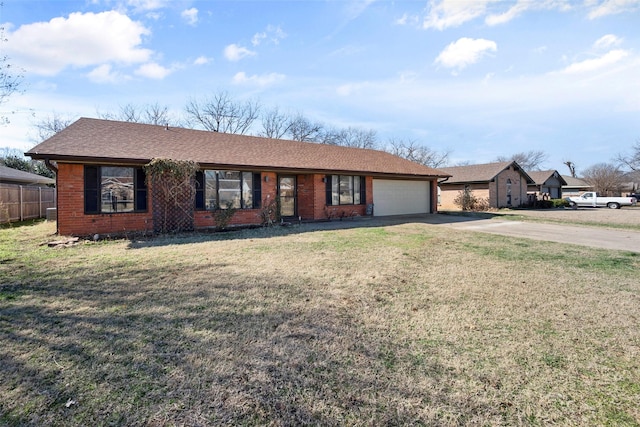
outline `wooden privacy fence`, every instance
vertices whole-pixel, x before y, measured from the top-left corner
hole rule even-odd
[[[23,220],[46,217],[47,208],[56,208],[56,193],[55,188],[45,187],[14,185],[16,184],[0,184],[0,223],[4,223]]]

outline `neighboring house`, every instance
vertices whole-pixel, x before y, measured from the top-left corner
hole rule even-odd
[[[47,186],[55,184],[56,180],[39,175],[0,165],[0,184],[8,184],[28,186]]]
[[[54,179],[4,166],[0,166],[0,223],[19,221],[36,218],[44,218],[47,214],[47,209],[55,207],[55,189],[51,187],[56,183]]]
[[[143,166],[155,158],[195,161],[200,168],[195,177],[196,188],[191,212],[174,212],[191,220],[194,229],[216,226],[216,208],[230,204],[237,209],[229,225],[261,224],[265,208],[277,200],[281,218],[307,221],[356,216],[372,215],[376,216],[435,213],[437,209],[437,179],[447,177],[446,173],[379,151],[170,127],[82,118],[26,153],[33,158],[43,160],[57,170],[58,208],[58,233],[72,235],[88,235],[96,233],[113,233],[159,231],[161,205],[152,182],[147,182]]]
[[[530,184],[528,187],[529,202],[533,202],[537,200],[560,199],[563,197],[562,187],[567,185],[567,183],[557,170],[549,170],[547,171],[529,171],[528,175],[534,180],[534,184]]]
[[[441,209],[460,209],[453,201],[466,188],[472,191],[474,196],[481,199],[487,199],[491,208],[516,207],[527,204],[527,188],[534,183],[533,179],[514,161],[454,167],[440,168],[439,170],[451,176],[438,182],[441,189]]]
[[[566,184],[562,186],[562,191],[563,197],[571,197],[578,196],[587,191],[593,191],[593,187],[583,180],[582,179],[566,175],[560,175],[565,180]]]

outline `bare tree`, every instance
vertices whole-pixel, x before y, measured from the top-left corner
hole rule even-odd
[[[563,162],[569,169],[571,177],[575,178],[577,177],[576,172],[576,168],[574,163],[568,160],[567,160]]]
[[[423,145],[419,145],[415,140],[409,140],[407,141],[395,139],[390,139],[388,144],[387,151],[397,156],[434,168],[443,167],[447,165],[450,152],[449,150],[440,152]]]
[[[111,120],[158,125],[175,125],[177,121],[172,118],[170,114],[167,106],[162,106],[157,103],[152,104],[148,104],[140,106],[130,103],[120,106],[120,110],[115,113],[102,113],[98,112],[98,116],[104,119]]]
[[[292,119],[290,123],[290,127],[288,133],[292,140],[306,142],[321,142],[324,128],[323,124],[319,122],[313,122],[305,117],[301,113],[297,113]]]
[[[22,70],[16,70],[11,64],[8,56],[2,55],[4,56],[0,56],[0,105],[4,104],[13,93],[20,92],[20,86],[24,77]],[[4,27],[0,27],[0,52],[2,52],[1,45],[7,41],[5,37]],[[3,115],[0,115],[0,124],[4,123],[5,124],[9,122],[8,118]],[[0,9],[4,5],[0,1]]]
[[[290,115],[281,112],[278,107],[276,107],[264,112],[261,117],[262,129],[259,133],[259,136],[278,139],[283,137],[289,133],[292,125],[292,120]]]
[[[639,138],[633,146],[630,154],[620,154],[614,159],[624,167],[631,169],[633,171],[640,171],[640,140]]]
[[[542,151],[536,150],[530,150],[532,151],[517,153],[509,157],[500,156],[495,160],[499,162],[510,161],[514,161],[518,163],[525,171],[537,170],[541,170],[541,166],[547,161],[548,155]]]
[[[323,143],[348,147],[374,149],[377,145],[377,138],[375,130],[368,130],[352,127],[348,127],[343,129],[328,131],[322,139]]]
[[[583,171],[582,174],[583,179],[591,185],[595,191],[603,195],[611,196],[620,194],[625,180],[624,172],[619,169],[616,165],[609,163],[600,163],[592,166]]]
[[[69,116],[62,116],[54,112],[52,115],[48,115],[33,124],[37,132],[37,135],[34,142],[41,142],[51,137],[70,125],[75,119]]]
[[[246,134],[250,129],[254,121],[259,117],[260,105],[258,101],[250,100],[242,102],[234,101],[227,92],[222,91],[215,94],[210,98],[200,101],[192,98],[186,105],[185,110],[190,121],[210,131],[239,134]]]

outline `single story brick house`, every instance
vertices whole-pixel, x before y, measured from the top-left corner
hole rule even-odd
[[[440,190],[441,209],[450,209],[455,210],[460,208],[454,202],[455,198],[466,188],[471,190],[474,196],[481,199],[487,199],[491,208],[516,207],[527,204],[527,187],[536,183],[515,161],[502,162],[464,166],[439,168],[441,172],[451,176],[440,180],[439,184]]]
[[[549,170],[545,171],[529,171],[528,174],[536,183],[529,185],[528,190],[530,201],[552,199],[561,199],[563,195],[562,187],[567,185],[566,181],[557,170]]]
[[[115,234],[158,231],[158,213],[160,209],[152,180],[147,180],[144,167],[154,159],[167,159],[196,162],[200,170],[194,175],[195,193],[192,198],[191,229],[202,229],[216,226],[215,212],[226,206],[236,209],[229,225],[245,225],[262,224],[262,207],[277,199],[281,218],[305,221],[319,221],[333,218],[370,215],[379,216],[435,213],[437,209],[437,180],[448,176],[444,172],[415,163],[382,151],[353,148],[153,125],[86,118],[82,118],[32,149],[25,155],[41,160],[56,171],[58,198],[58,233],[65,235]]]

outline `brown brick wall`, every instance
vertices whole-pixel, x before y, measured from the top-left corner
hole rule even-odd
[[[148,189],[148,212],[142,213],[84,214],[84,165],[78,164],[58,163],[58,232],[63,235],[124,234],[131,232],[153,232],[153,226],[151,188]],[[366,205],[373,203],[373,177],[365,177],[366,191],[366,204],[326,207],[325,183],[323,182],[324,174],[301,174],[297,176],[298,215],[304,220],[321,220],[340,217],[361,216],[366,214]],[[261,177],[262,189],[262,207],[267,205],[277,196],[277,174],[273,172],[263,172]],[[230,221],[230,225],[258,225],[262,223],[261,209],[238,209]],[[216,226],[213,213],[209,211],[194,211],[194,228],[207,228]]]
[[[58,188],[57,225],[59,235],[80,235],[87,236],[95,234],[124,234],[131,232],[152,231],[151,200],[147,201],[149,209],[146,213],[121,213],[84,215],[84,165],[78,164],[58,163]]]

